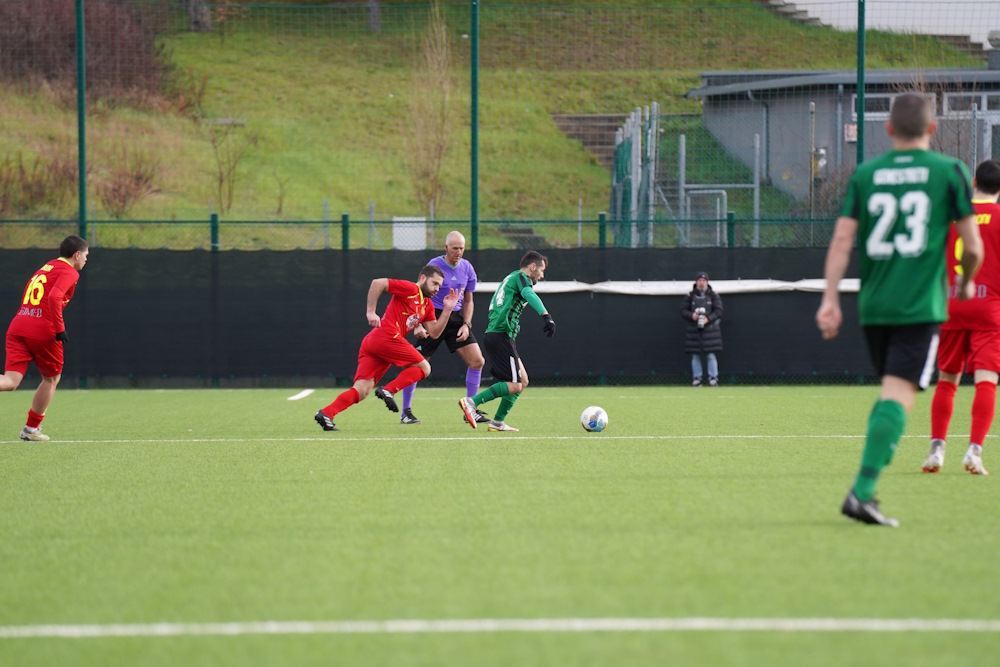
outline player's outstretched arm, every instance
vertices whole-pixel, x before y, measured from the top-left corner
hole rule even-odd
[[[369,325],[375,328],[380,326],[381,320],[376,312],[379,296],[388,290],[389,283],[387,278],[380,278],[372,281],[367,297],[367,306],[366,315]]]
[[[444,297],[443,304],[443,308],[440,315],[436,321],[424,325],[427,332],[430,337],[437,339],[444,330],[449,320],[454,307],[457,303],[459,295],[458,290],[454,289],[450,289],[448,295]]]

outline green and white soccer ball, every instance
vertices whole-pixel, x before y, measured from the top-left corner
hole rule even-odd
[[[580,421],[584,429],[589,432],[601,432],[608,426],[608,417],[607,413],[603,408],[596,406],[590,406],[585,409],[581,415]]]

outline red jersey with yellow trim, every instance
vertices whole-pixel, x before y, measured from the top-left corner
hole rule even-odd
[[[380,327],[371,332],[391,338],[404,338],[409,333],[420,323],[426,321],[436,321],[436,317],[434,307],[430,297],[425,297],[419,287],[411,281],[388,279],[388,292],[392,296],[382,318]]]
[[[65,330],[63,310],[72,298],[80,274],[66,258],[57,258],[43,265],[31,278],[26,286],[20,306],[8,329],[8,333],[39,339],[54,339],[56,333]]]
[[[975,277],[976,297],[968,300],[956,299],[958,277],[961,273],[960,259],[962,252],[962,243],[953,223],[949,231],[946,254],[949,285],[948,300],[948,318],[941,328],[973,330],[1000,329],[1000,205],[989,201],[973,201],[974,211],[984,246],[984,259],[979,271]]]

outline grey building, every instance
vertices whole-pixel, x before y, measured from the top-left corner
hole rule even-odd
[[[760,179],[799,200],[810,200],[821,187],[836,191],[857,162],[857,72],[851,71],[807,71],[710,72],[701,74],[703,86],[688,92],[685,97],[701,99],[704,126],[732,157],[753,169],[756,155],[754,135],[759,135]],[[866,159],[890,148],[884,128],[894,96],[909,90],[922,90],[936,102],[939,126],[931,147],[964,160],[970,167],[987,158],[1000,158],[1000,66],[984,69],[871,70],[865,73],[864,153]]]

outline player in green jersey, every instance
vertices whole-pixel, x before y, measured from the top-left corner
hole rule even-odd
[[[497,398],[501,398],[500,406],[488,426],[488,430],[513,432],[519,430],[506,424],[505,419],[520,394],[528,385],[528,377],[516,348],[515,340],[520,329],[520,317],[526,305],[530,305],[544,319],[543,330],[547,337],[551,337],[555,330],[555,322],[532,287],[543,278],[547,265],[547,258],[535,251],[528,251],[521,260],[520,268],[505,277],[490,300],[488,325],[483,341],[483,348],[487,363],[498,382],[472,397],[460,399],[459,404],[472,428],[476,428],[476,407]]]
[[[936,129],[932,102],[921,93],[905,93],[895,98],[886,127],[892,143],[891,151],[858,166],[849,182],[842,213],[837,221],[825,263],[826,288],[815,319],[824,339],[836,337],[842,322],[838,288],[847,268],[854,243],[858,238],[860,286],[858,299],[859,317],[872,360],[881,379],[881,394],[870,414],[860,471],[840,510],[846,516],[864,523],[897,527],[899,521],[881,514],[874,494],[878,477],[893,457],[918,391],[927,387],[935,363],[938,328],[946,317],[945,247],[949,225],[953,220],[964,244],[960,298],[971,298],[975,289],[973,278],[984,253],[971,202],[972,193],[968,169],[958,160],[930,151],[930,137]]]

